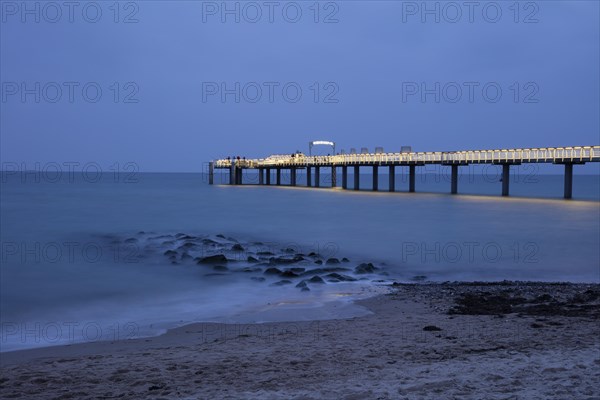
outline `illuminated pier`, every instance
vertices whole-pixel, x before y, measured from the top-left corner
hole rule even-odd
[[[364,147],[360,153],[342,154],[322,156],[307,155],[300,153],[285,155],[274,155],[261,159],[220,159],[209,163],[209,183],[214,184],[214,169],[229,169],[229,182],[233,185],[243,185],[243,171],[250,169],[258,170],[259,178],[259,185],[271,185],[271,174],[275,169],[276,177],[276,185],[281,185],[281,170],[290,170],[290,186],[296,186],[297,169],[305,169],[307,173],[307,187],[320,187],[320,173],[322,168],[330,168],[332,178],[331,187],[337,187],[337,170],[341,168],[342,178],[341,188],[347,189],[349,167],[353,168],[354,190],[360,190],[360,167],[371,167],[373,173],[372,190],[378,191],[379,167],[388,168],[389,176],[389,191],[396,192],[395,177],[396,167],[407,167],[409,171],[409,192],[415,192],[415,176],[417,167],[433,164],[451,166],[451,178],[450,193],[454,194],[458,193],[458,167],[474,164],[493,164],[502,166],[502,196],[508,196],[510,184],[510,166],[528,163],[547,163],[564,165],[564,198],[568,199],[572,198],[573,166],[593,162],[600,162],[600,146],[581,146],[575,147],[457,151],[445,152],[418,152],[406,151],[395,153],[384,153],[381,148],[375,153],[368,153]],[[326,144],[334,146],[333,142],[316,141],[310,143],[310,150],[314,144]],[[314,169],[314,183],[312,173]]]

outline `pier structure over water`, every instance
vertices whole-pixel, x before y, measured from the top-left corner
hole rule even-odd
[[[258,170],[259,185],[273,185],[272,176],[275,170],[275,185],[281,185],[281,170],[289,170],[291,187],[297,185],[297,170],[306,169],[306,187],[320,187],[320,175],[323,168],[331,169],[331,187],[337,187],[338,169],[341,169],[341,188],[348,189],[348,173],[350,168],[354,178],[353,190],[360,190],[360,167],[370,167],[372,171],[372,191],[378,191],[379,168],[388,168],[390,193],[396,191],[395,179],[396,168],[408,168],[409,183],[408,192],[416,192],[416,167],[434,164],[450,166],[451,170],[450,194],[458,194],[458,175],[459,167],[474,164],[493,164],[502,166],[502,196],[508,196],[510,187],[510,167],[526,163],[547,163],[564,165],[564,199],[572,198],[573,176],[573,166],[593,162],[600,162],[600,146],[578,146],[570,147],[488,150],[477,150],[438,152],[415,152],[343,154],[320,156],[308,156],[301,153],[282,155],[274,155],[261,159],[220,159],[209,162],[209,183],[214,184],[214,169],[228,169],[230,185],[242,185],[244,171],[251,169]]]

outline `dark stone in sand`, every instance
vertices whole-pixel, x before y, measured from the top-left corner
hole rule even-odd
[[[220,238],[225,239],[225,236],[222,234],[217,234],[216,237]]]
[[[351,261],[348,259],[348,258],[344,257],[343,259],[342,257],[342,262],[346,263]]]
[[[181,257],[181,260],[185,260],[192,259],[192,256],[187,253],[183,253]]]
[[[256,253],[258,254],[256,255],[260,255],[267,256],[274,255],[274,253],[267,251],[261,251]]]
[[[256,281],[261,282],[265,281],[265,278],[263,277],[251,277],[252,280]]]
[[[307,287],[307,285],[306,280],[303,280],[297,284],[296,287],[298,288],[302,288]]]
[[[442,329],[436,326],[430,325],[423,327],[423,331],[442,331]]]
[[[238,244],[234,244],[231,249],[233,251],[244,251],[244,247],[242,245]]]
[[[322,278],[317,275],[314,276],[308,280],[308,282],[313,283],[317,283],[324,284],[325,282]]]
[[[175,243],[175,242],[171,240],[166,241],[162,242],[162,245],[168,246],[176,244]]]
[[[228,268],[225,266],[217,265],[212,268],[216,271],[228,271]]]
[[[530,326],[535,329],[543,328],[544,326],[544,325],[536,323],[532,323]]]
[[[246,267],[242,269],[242,272],[247,272],[245,273],[252,272],[259,272],[262,270],[259,268]]]
[[[186,234],[182,233],[178,233],[174,236],[177,238],[180,238],[186,236]]]
[[[329,258],[326,262],[327,265],[335,264],[339,264],[340,263],[339,259],[335,258]]]
[[[277,268],[271,267],[269,268],[267,268],[264,272],[264,274],[281,274],[282,271]]]
[[[320,260],[317,260],[313,262],[318,265],[322,265],[324,263]]]
[[[327,267],[323,268],[318,268],[305,271],[302,275],[317,275],[327,273],[349,271],[349,269],[348,268],[338,267]]]
[[[219,243],[211,239],[206,239],[206,238],[202,240],[202,243],[206,245],[215,245]]]
[[[356,281],[356,279],[352,277],[349,276],[336,273],[331,273],[325,276],[333,280],[344,281]]]
[[[228,261],[225,255],[221,254],[216,254],[218,255],[209,256],[201,258],[197,261],[199,265],[200,264],[210,264],[227,263]]]
[[[126,243],[137,243],[138,241],[138,239],[134,238],[129,238],[123,241]]]
[[[178,253],[176,251],[172,250],[168,250],[163,253],[166,256],[176,256]]]
[[[297,273],[303,273],[305,270],[305,268],[299,267],[292,267],[294,268],[290,268],[289,270],[294,272]]]
[[[288,248],[281,250],[286,253],[295,253],[295,250],[292,248]]]
[[[312,257],[319,257],[319,258],[321,257],[320,254],[313,252],[312,252],[307,256]]]
[[[196,237],[188,235],[184,235],[184,236],[177,237],[178,240],[195,240],[196,238]]]
[[[360,274],[364,274],[376,272],[374,271],[378,269],[379,268],[375,267],[372,263],[362,263],[355,268],[355,273]]]
[[[179,248],[192,248],[197,247],[199,246],[195,243],[191,242],[186,242],[179,246]]]
[[[269,260],[270,264],[275,265],[287,264],[291,264],[299,262],[304,260],[304,258],[303,257],[295,256],[294,258],[276,257],[271,257]]]
[[[250,262],[254,262],[252,263],[259,262],[259,260],[254,257],[250,256],[248,256],[247,261]]]
[[[293,283],[292,282],[288,280],[282,280],[271,284],[270,286],[281,286],[289,284]]]
[[[296,273],[290,270],[286,270],[280,274],[282,277],[291,278],[295,278],[301,276]]]

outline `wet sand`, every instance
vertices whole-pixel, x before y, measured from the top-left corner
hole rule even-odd
[[[394,285],[390,293],[359,301],[373,314],[347,319],[257,324],[194,324],[175,329],[159,337],[121,341],[89,343],[1,353],[0,398],[48,399],[135,398],[222,399],[256,398],[267,399],[399,399],[482,398],[573,399],[600,398],[600,285],[501,282],[492,284],[464,283]]]

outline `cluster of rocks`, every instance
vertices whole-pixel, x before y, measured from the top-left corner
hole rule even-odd
[[[196,265],[206,269],[205,277],[220,276],[236,273],[247,273],[253,281],[265,282],[273,286],[293,285],[303,291],[309,291],[311,285],[320,285],[328,283],[349,282],[368,279],[370,275],[387,275],[381,267],[377,267],[372,263],[362,263],[352,268],[349,258],[326,257],[316,252],[303,253],[291,247],[279,248],[259,242],[243,243],[233,238],[219,234],[213,237],[207,236],[195,236],[183,233],[157,235],[153,233],[139,232],[135,237],[127,238],[122,242],[141,246],[145,254],[161,253],[170,264]]]

